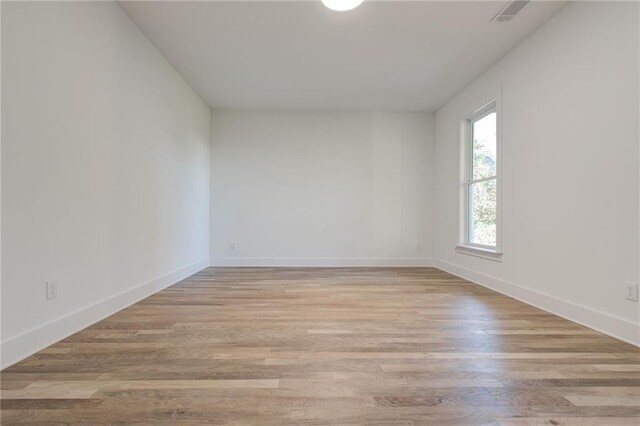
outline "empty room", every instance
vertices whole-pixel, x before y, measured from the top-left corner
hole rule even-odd
[[[237,1],[2,1],[1,8],[0,266],[0,424],[51,425],[165,424],[274,425],[636,426],[640,425],[640,1],[241,0]]]

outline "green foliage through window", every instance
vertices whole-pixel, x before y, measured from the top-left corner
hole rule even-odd
[[[497,119],[496,112],[492,112],[473,122],[471,127],[472,137],[471,179],[468,188],[468,215],[469,219],[468,228],[469,243],[479,244],[487,246],[496,246],[497,192],[497,141],[496,130]]]

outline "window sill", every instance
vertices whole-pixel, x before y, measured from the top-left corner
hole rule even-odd
[[[503,253],[502,252],[494,251],[489,249],[485,249],[477,247],[463,245],[459,245],[455,247],[455,251],[459,253],[481,258],[497,262],[501,262]]]

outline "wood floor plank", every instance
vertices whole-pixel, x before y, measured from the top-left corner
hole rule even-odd
[[[640,424],[640,349],[433,268],[208,268],[0,372],[1,424],[130,424],[351,425],[595,425],[612,426]]]

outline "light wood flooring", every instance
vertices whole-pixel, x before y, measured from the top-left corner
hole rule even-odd
[[[640,352],[637,348],[433,268],[208,268],[2,371],[1,424],[150,424],[325,425],[640,425]]]

